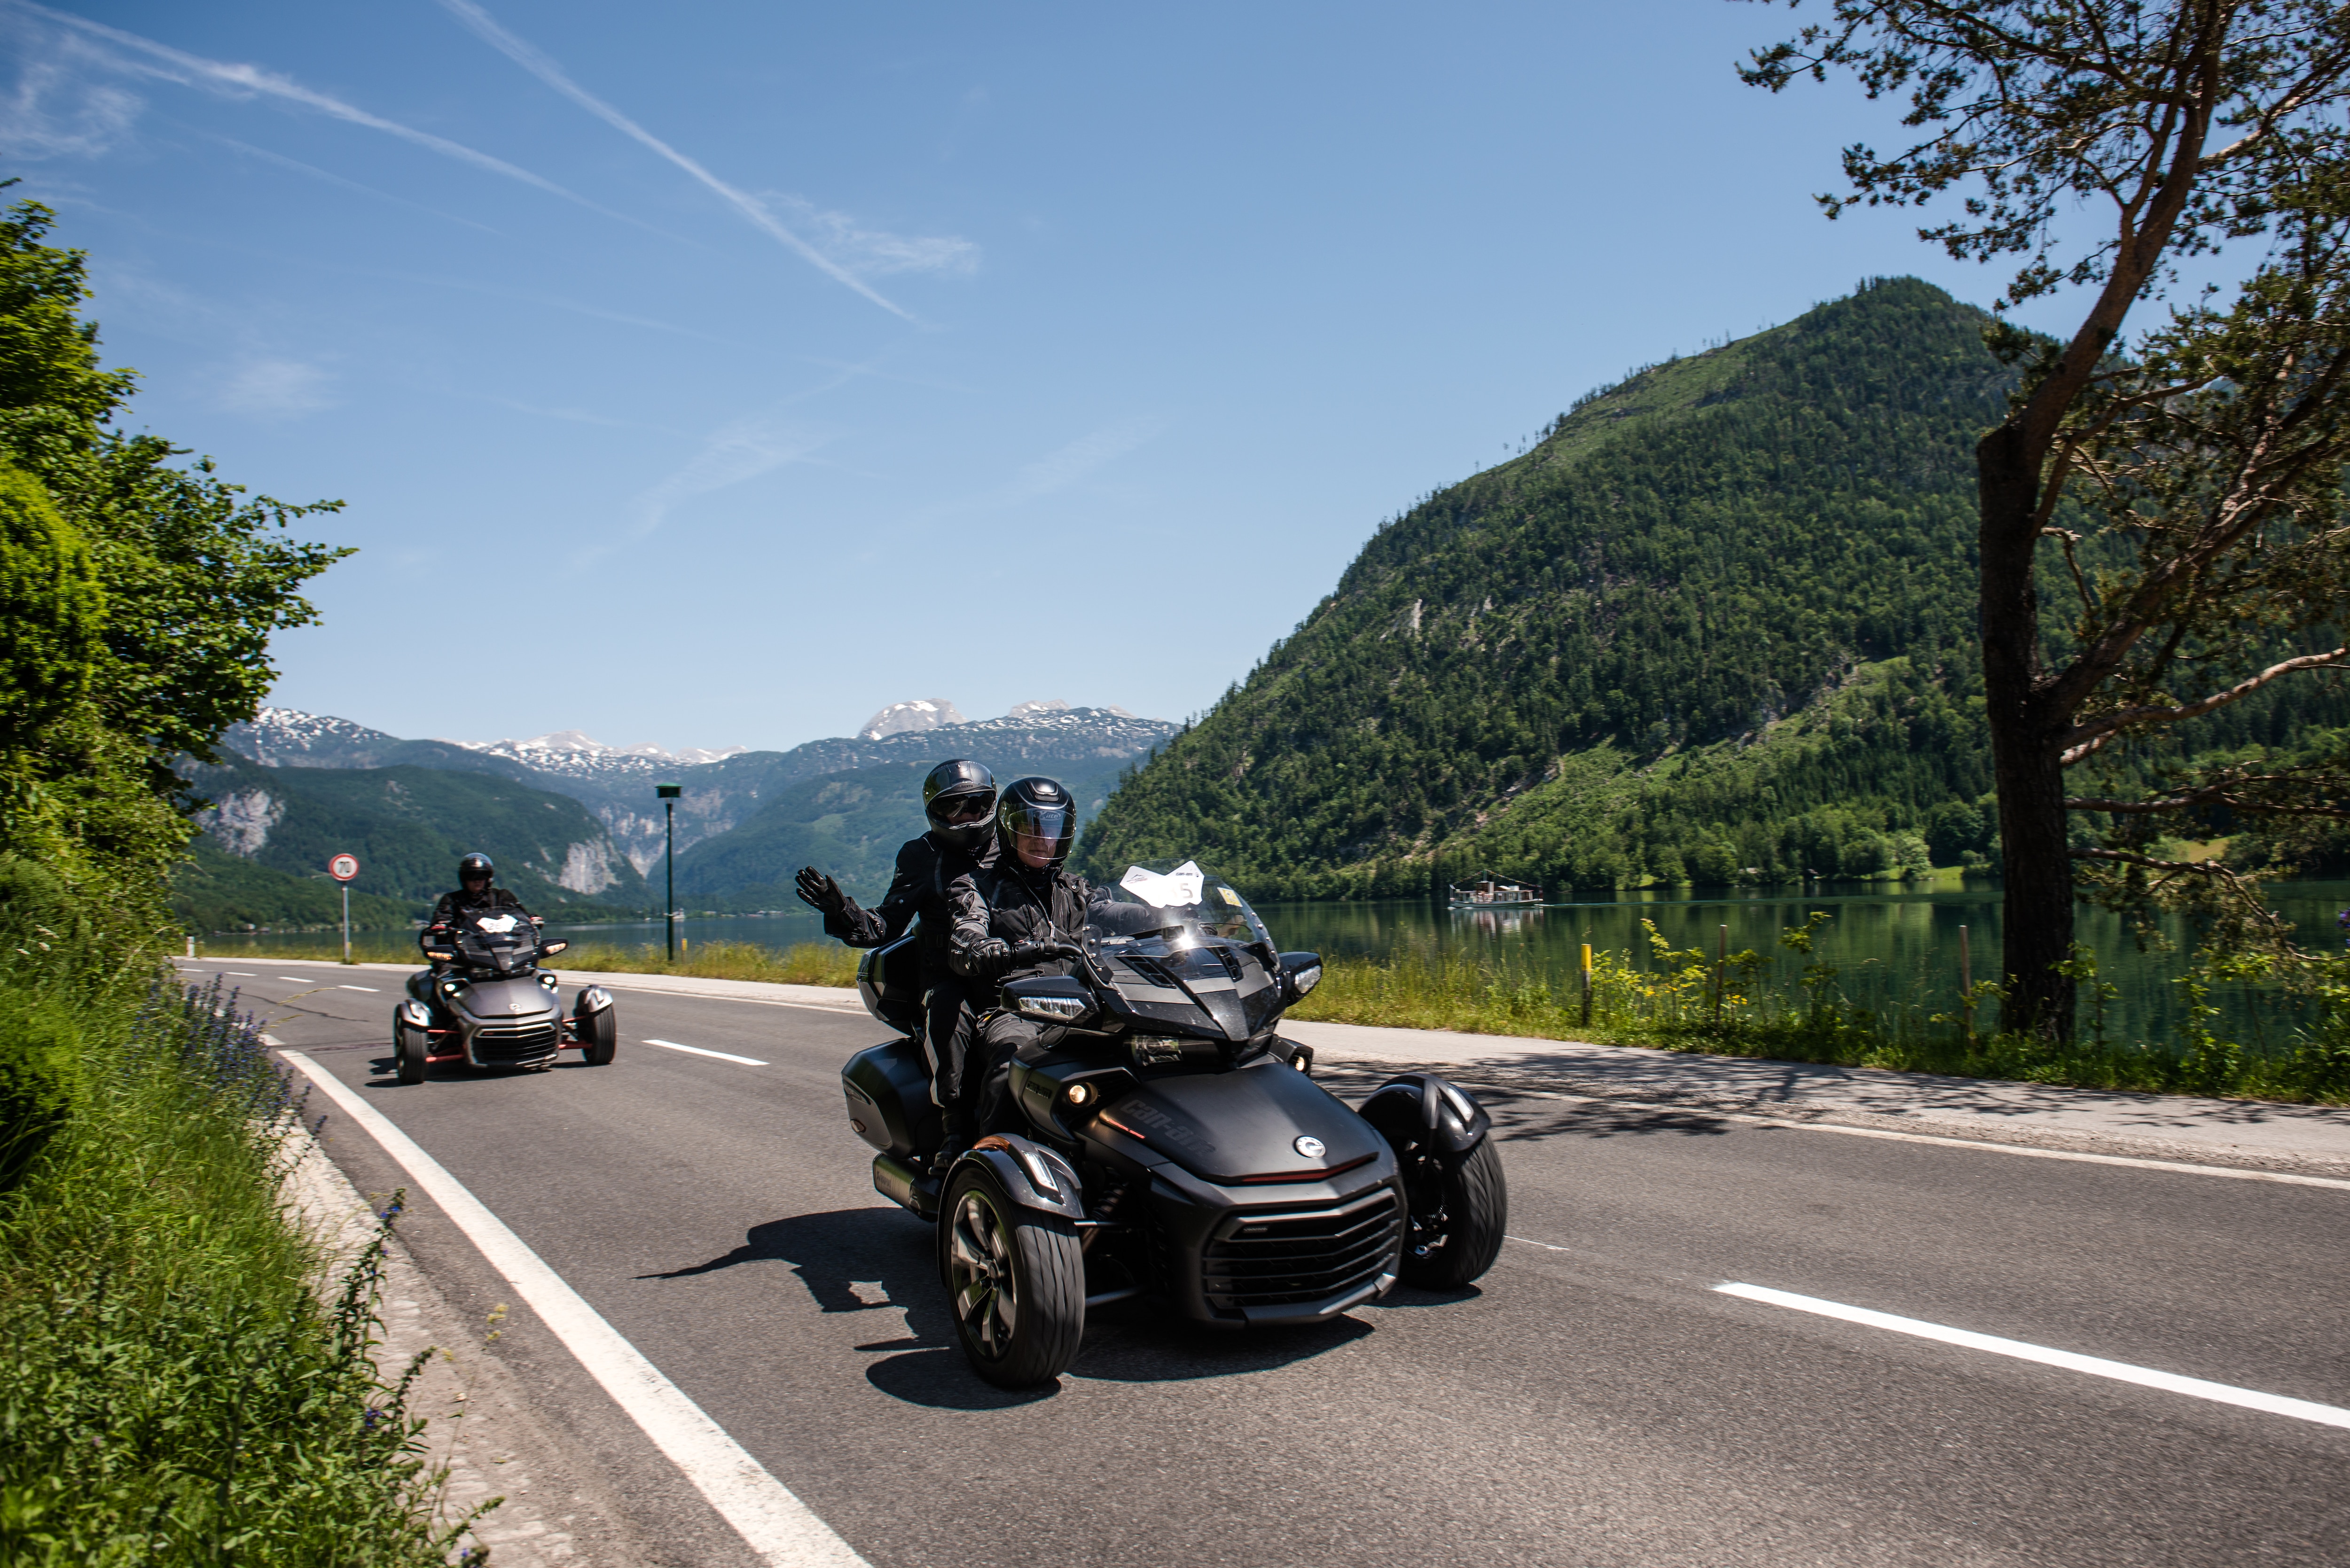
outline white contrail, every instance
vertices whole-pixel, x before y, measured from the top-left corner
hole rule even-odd
[[[259,67],[207,59],[114,27],[25,0],[0,0],[4,4],[129,49],[184,72],[179,78],[150,67],[131,67],[187,84],[190,80],[230,90],[264,95],[293,102],[345,121],[385,132],[442,155],[509,178],[598,212],[632,223],[638,221],[603,206],[532,171],[469,147],[383,118]]]
[[[553,60],[533,46],[507,31],[472,0],[441,0],[441,4],[472,30],[551,88],[682,170],[735,208],[753,223],[839,283],[910,322],[915,318],[776,220],[761,202],[721,180],[693,159],[682,153],[573,81]]]

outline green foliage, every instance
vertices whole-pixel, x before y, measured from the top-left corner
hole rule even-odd
[[[0,464],[0,644],[10,651],[0,670],[0,749],[14,753],[86,695],[99,652],[106,603],[88,548],[78,531],[62,518],[36,481]]]
[[[0,861],[0,1080],[9,1115],[11,1183],[0,1199],[0,1560],[12,1563],[207,1564],[228,1562],[434,1565],[447,1545],[427,1527],[416,1426],[369,1360],[377,1253],[370,1250],[344,1278],[338,1300],[320,1300],[320,1260],[283,1219],[279,1189],[301,1129],[289,1085],[254,1032],[216,992],[131,992],[111,940],[54,876]]]
[[[172,763],[182,754],[204,756],[225,724],[251,716],[276,674],[266,653],[272,633],[315,618],[298,588],[344,552],[283,537],[289,522],[317,509],[254,497],[216,477],[208,461],[177,466],[184,452],[157,437],[108,428],[136,383],[133,372],[99,369],[96,327],[77,315],[88,295],[83,254],[44,244],[55,215],[36,203],[20,202],[0,218],[0,519],[7,539],[0,582],[8,637],[0,646],[0,706],[11,729],[0,763],[0,837],[163,919],[164,872],[187,840]],[[22,599],[43,578],[54,584],[54,615],[43,624],[39,603]],[[19,623],[48,626],[50,636],[18,636]]]
[[[190,846],[190,857],[173,870],[171,898],[172,911],[186,929],[195,932],[338,927],[343,914],[339,887],[321,873],[304,876],[255,864],[223,850],[208,835],[199,834]],[[419,901],[353,891],[349,900],[354,929],[403,928],[420,913]],[[401,941],[400,957],[412,957],[413,942]]]

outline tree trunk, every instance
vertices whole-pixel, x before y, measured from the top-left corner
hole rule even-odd
[[[2054,713],[2038,657],[2038,597],[2033,566],[2038,538],[2039,454],[2029,451],[2022,431],[2012,420],[1986,435],[1978,446],[1981,566],[1980,614],[1988,718],[2000,814],[2004,886],[2002,982],[2008,989],[2000,1025],[2005,1031],[2070,1039],[2074,1017],[2075,982],[2051,967],[2071,957],[2074,900],[2062,758],[2063,715]]]

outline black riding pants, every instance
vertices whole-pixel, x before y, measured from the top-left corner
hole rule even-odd
[[[964,987],[958,982],[942,982],[932,985],[925,994],[925,1048],[932,1076],[932,1101],[942,1108],[960,1109],[968,1120],[977,1075],[967,1070],[974,1034],[974,1019]]]
[[[1009,1069],[1015,1059],[1035,1059],[1060,1044],[1068,1032],[1062,1025],[1039,1023],[1010,1012],[990,1013],[980,1026],[979,1062],[974,1064],[972,1075],[979,1079],[974,1130],[980,1134],[1022,1131],[1009,1101]]]

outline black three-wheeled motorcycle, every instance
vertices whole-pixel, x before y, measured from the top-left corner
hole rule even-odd
[[[991,1133],[937,1176],[930,1168],[941,1135],[921,1045],[918,959],[911,937],[867,954],[858,984],[868,1010],[903,1036],[856,1054],[842,1071],[850,1127],[873,1146],[876,1189],[937,1225],[938,1260],[965,1353],[983,1378],[1010,1387],[1051,1381],[1076,1357],[1088,1308],[1137,1296],[1155,1297],[1198,1324],[1239,1328],[1319,1323],[1385,1294],[1399,1282],[1436,1288],[1464,1286],[1492,1267],[1506,1224],[1506,1187],[1487,1114],[1470,1094],[1430,1074],[1398,1075],[1353,1109],[1311,1080],[1312,1051],[1275,1033],[1281,1014],[1320,980],[1317,954],[1276,951],[1260,919],[1234,888],[1187,863],[1170,874],[1137,867],[1091,905],[1076,973],[1006,982],[1002,1004],[1048,1027],[1039,1045],[1011,1064],[1010,1096],[1021,1131]]]
[[[544,940],[531,918],[511,911],[470,913],[423,950],[432,966],[411,976],[394,1015],[394,1060],[399,1083],[421,1084],[431,1063],[460,1060],[473,1067],[510,1067],[543,1070],[553,1066],[561,1049],[577,1046],[588,1064],[608,1064],[616,1057],[617,1024],[611,994],[599,985],[581,988],[568,1014],[562,1008],[556,975],[538,969],[538,962],[568,948],[563,940]]]

